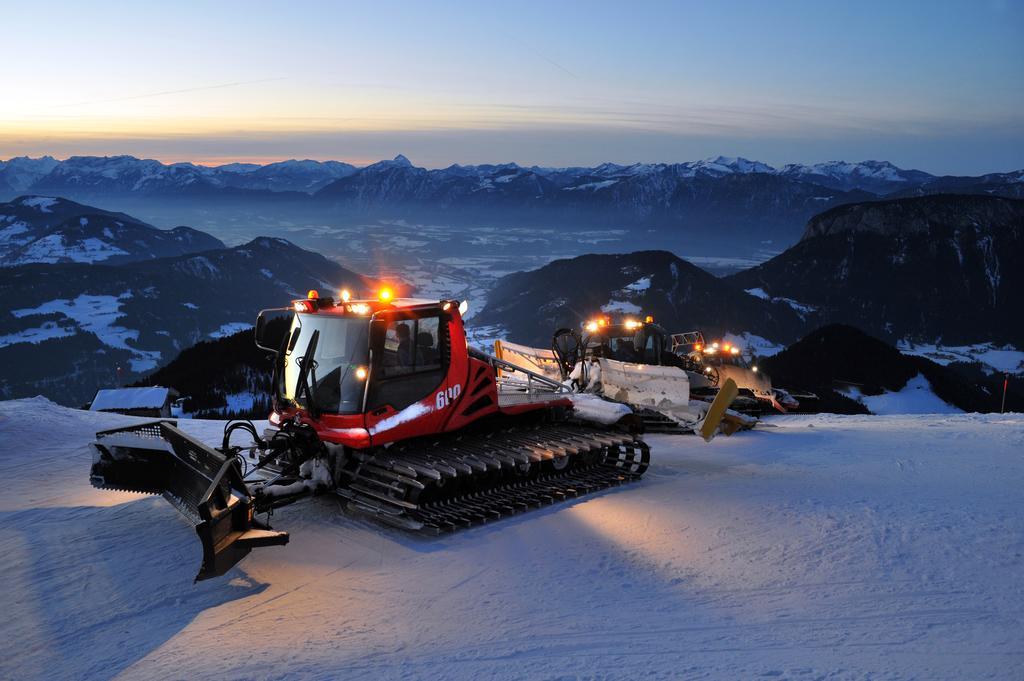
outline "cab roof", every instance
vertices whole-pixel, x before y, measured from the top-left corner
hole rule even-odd
[[[318,296],[302,299],[292,300],[291,308],[300,313],[313,314],[343,314],[368,315],[385,310],[412,310],[437,308],[449,303],[458,306],[454,301],[406,297],[384,300],[373,298],[344,300]]]

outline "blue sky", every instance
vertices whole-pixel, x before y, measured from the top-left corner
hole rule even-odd
[[[291,2],[78,3],[6,2],[3,11],[6,56],[0,64],[0,159],[20,154],[128,153],[168,160],[218,162],[298,157],[333,158],[362,163],[403,153],[420,165],[508,161],[553,165],[686,160],[714,155],[740,155],[772,163],[879,158],[941,174],[1024,168],[1024,2],[636,2],[481,3]]]

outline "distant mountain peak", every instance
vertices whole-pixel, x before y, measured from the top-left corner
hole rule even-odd
[[[739,156],[735,157],[719,156],[712,159],[710,158],[697,163],[700,164],[720,166],[741,173],[771,173],[776,172],[774,168],[764,163],[757,161],[753,161]]]
[[[1021,218],[1020,202],[1002,197],[983,195],[938,195],[910,197],[841,205],[820,213],[809,220],[801,241],[823,236],[866,232],[896,237],[905,237],[912,234],[932,234],[937,225],[953,226],[979,234],[991,234],[995,224],[1006,224]]]
[[[930,174],[917,170],[900,168],[889,161],[868,160],[857,162],[833,160],[812,164],[790,164],[777,171],[779,175],[793,179],[819,184],[830,188],[843,190],[860,189],[883,195],[912,186],[918,186],[936,178]]]
[[[939,194],[926,196],[844,204],[812,217],[800,242],[766,262],[727,278],[747,291],[758,288],[774,297],[795,299],[816,310],[818,321],[850,323],[882,338],[952,345],[988,342],[1024,344],[1024,324],[1019,314],[1018,292],[1024,287],[1020,263],[1024,254],[1024,202],[996,196]]]
[[[804,323],[790,305],[753,297],[670,252],[661,249],[622,254],[591,254],[555,260],[536,270],[511,274],[499,279],[488,295],[486,305],[474,319],[475,323],[499,325],[507,331],[510,340],[530,344],[548,343],[553,330],[560,327],[577,328],[590,315],[603,311],[636,314],[650,314],[672,333],[701,327],[705,332],[718,334],[741,330],[777,340],[796,338]],[[565,287],[565,281],[575,282],[573,287]]]
[[[59,163],[54,157],[47,155],[35,158],[25,155],[27,156],[21,156],[13,157],[6,161],[0,160],[0,168],[10,164],[24,165],[29,164],[37,164],[50,165]]]
[[[368,173],[372,174],[378,172],[396,169],[400,169],[404,170],[409,169],[424,170],[418,169],[410,162],[408,158],[399,153],[394,159],[388,160],[382,160],[369,165],[357,170],[355,174],[364,173]],[[433,172],[444,172],[442,171],[430,171]]]
[[[214,169],[224,172],[241,173],[241,174],[254,172],[262,167],[261,165],[253,163],[236,162],[217,166]]]
[[[161,230],[124,214],[111,212],[59,198],[28,194],[8,203],[0,203],[0,268],[4,268],[33,263],[93,263],[116,264],[147,260],[224,247],[221,241],[203,232],[187,227],[178,227],[172,230]]]
[[[245,244],[241,248],[255,247],[267,249],[278,248],[282,247],[295,249],[299,248],[295,244],[288,240],[283,238],[277,237],[260,236]]]

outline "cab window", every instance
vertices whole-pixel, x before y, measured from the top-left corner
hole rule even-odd
[[[610,339],[610,346],[612,353],[612,358],[624,362],[632,363],[637,361],[637,350],[635,346],[633,337],[616,337]]]
[[[444,349],[447,339],[447,327],[437,315],[427,317],[392,320],[387,327],[376,372],[377,377],[371,384],[368,405],[370,410],[389,405],[398,411],[422,399],[439,388],[445,377],[445,369],[443,365]]]
[[[388,325],[385,337],[381,366],[383,378],[388,378],[405,374],[434,371],[441,368],[439,337],[440,321],[438,317],[425,317],[427,318],[397,320]]]

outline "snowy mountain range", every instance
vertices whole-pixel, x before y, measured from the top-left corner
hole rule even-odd
[[[693,163],[616,165],[608,163],[592,168],[526,168],[515,165],[454,166],[437,171],[416,167],[402,156],[395,159],[374,164],[325,186],[312,197],[329,215],[349,215],[361,220],[398,218],[426,224],[512,226],[550,228],[627,229],[633,232],[656,233],[658,247],[674,250],[695,249],[719,253],[739,246],[748,252],[763,241],[792,242],[810,216],[835,205],[874,198],[869,192],[836,190],[761,171],[767,167],[740,159],[715,159]]]
[[[37,182],[55,169],[61,162],[49,156],[45,156],[40,158],[16,157],[6,161],[0,160],[0,191],[9,191],[17,193],[25,192]]]
[[[812,165],[790,164],[774,172],[787,177],[835,189],[848,190],[858,189],[882,195],[903,189],[910,186],[920,186],[936,177],[920,170],[903,170],[886,161],[866,161],[858,163],[850,163],[842,161],[832,161]]]
[[[64,199],[41,196],[23,196],[7,203],[0,203],[0,267],[37,263],[96,263],[117,264],[178,255],[225,247],[221,241],[203,232],[185,226],[163,231],[127,215],[103,210]]]
[[[0,399],[43,393],[65,404],[80,404],[89,399],[97,388],[133,379],[173,359],[183,349],[203,340],[231,334],[252,325],[259,308],[280,307],[312,288],[333,291],[345,285],[361,291],[373,286],[369,280],[318,254],[308,252],[283,239],[261,237],[240,246],[117,264],[78,262],[51,264],[27,264],[0,268],[0,366]]]
[[[73,197],[89,197],[124,194],[205,194],[223,192],[228,194],[237,189],[274,192],[311,192],[356,170],[352,165],[334,161],[291,160],[264,165],[237,163],[213,167],[187,163],[165,164],[155,160],[123,156],[102,157],[74,156],[60,162],[49,156],[35,159],[22,157],[0,162],[0,194],[28,192]]]
[[[814,197],[820,207],[852,193],[852,198],[864,198],[868,195],[880,196],[914,189],[942,179],[920,170],[904,170],[886,161],[867,161],[856,163],[837,161],[808,165],[791,164],[778,169],[763,163],[735,157],[719,157],[684,163],[640,163],[629,165],[605,163],[595,167],[548,168],[535,166],[525,167],[513,164],[465,166],[455,165],[442,169],[430,170],[414,166],[406,157],[400,155],[391,161],[382,161],[352,172],[319,190],[317,196],[364,207],[383,203],[416,202],[451,205],[461,200],[520,196],[544,204],[586,205],[597,200],[618,205],[626,204],[651,210],[687,199],[698,199],[703,190],[691,190],[710,181],[741,182],[750,188],[758,185],[753,179],[772,189],[783,187],[787,180],[833,191],[817,191]],[[1024,184],[1024,171],[979,177],[978,183]],[[970,178],[959,178],[964,191],[971,188]]]
[[[212,167],[188,163],[165,164],[155,160],[123,156],[100,157],[76,156],[60,161],[48,156],[37,158],[19,157],[0,162],[0,192],[70,195],[76,192],[129,193],[205,192],[229,189],[318,193],[329,198],[344,195],[350,183],[338,181],[355,176],[361,178],[353,183],[363,187],[371,177],[383,183],[378,191],[384,196],[410,198],[387,181],[402,176],[410,184],[424,183],[423,191],[444,195],[445,188],[471,180],[475,190],[490,193],[533,187],[547,190],[596,193],[639,178],[680,180],[715,179],[739,175],[770,175],[842,191],[864,191],[881,196],[927,184],[941,178],[919,170],[904,170],[886,161],[866,161],[855,163],[836,161],[813,164],[790,164],[780,168],[738,157],[718,157],[683,163],[640,163],[629,165],[605,163],[595,167],[573,167],[559,168],[507,164],[457,165],[431,170],[415,166],[403,155],[360,168],[338,161],[291,160],[263,165],[240,162]],[[1014,173],[994,174],[972,179],[1021,184],[1024,171]]]
[[[904,170],[884,161],[840,162],[776,167],[742,158],[718,157],[683,163],[602,164],[594,167],[554,168],[513,164],[454,165],[440,169],[419,168],[402,155],[359,168],[339,162],[289,161],[266,165],[234,163],[213,168],[189,163],[168,164],[129,156],[16,159],[0,163],[0,200],[26,194],[58,196],[138,215],[154,225],[169,226],[185,222],[219,228],[228,225],[250,239],[249,225],[292,223],[331,228],[401,220],[411,224],[443,226],[458,231],[466,227],[553,229],[624,230],[644,239],[646,247],[709,255],[736,253],[748,257],[765,248],[775,252],[797,241],[808,218],[836,206],[894,195],[905,196],[943,192],[972,193],[1017,197],[1024,193],[1024,171],[969,178],[936,177],[918,170]]]

